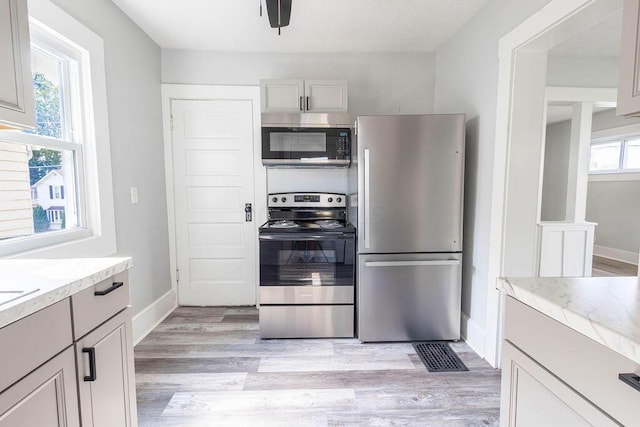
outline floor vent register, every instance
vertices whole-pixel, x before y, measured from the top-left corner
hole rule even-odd
[[[413,343],[414,348],[425,366],[429,372],[449,372],[468,371],[468,369],[451,348],[447,342],[422,342],[418,343]]]

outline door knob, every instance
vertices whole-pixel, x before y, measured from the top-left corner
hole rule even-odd
[[[252,220],[252,205],[251,203],[247,203],[246,202],[244,212],[245,210],[245,221],[247,222],[251,222]]]

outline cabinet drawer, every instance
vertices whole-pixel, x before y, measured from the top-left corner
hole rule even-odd
[[[618,379],[619,373],[631,373],[640,374],[640,365],[522,303],[508,296],[506,304],[506,313],[505,338],[525,353],[623,425],[637,425],[637,410],[640,406],[640,393]]]
[[[128,272],[125,271],[118,274],[76,294],[71,297],[73,315],[74,339],[77,340],[99,325],[127,307],[130,303],[130,299],[128,277]]]
[[[2,346],[0,353],[0,391],[5,389],[60,352],[65,348],[72,344],[71,317],[69,302],[67,298],[0,329],[0,342]],[[14,343],[9,346],[5,343]]]

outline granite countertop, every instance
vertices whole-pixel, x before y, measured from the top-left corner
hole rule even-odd
[[[640,277],[538,278],[507,278],[498,278],[497,288],[506,294],[539,311],[578,332],[640,364]]]
[[[6,292],[21,290],[26,292],[22,296],[4,303],[0,299],[0,327],[5,326],[59,301],[127,269],[132,267],[132,259],[128,257],[112,258],[103,258],[47,259],[8,259],[0,260],[0,296],[9,297],[19,294],[10,294]]]

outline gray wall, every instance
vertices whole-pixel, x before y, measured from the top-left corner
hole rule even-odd
[[[587,220],[598,223],[595,235],[596,245],[637,253],[640,247],[640,181],[590,181],[588,187],[586,216]],[[594,131],[613,128],[632,124],[640,123],[640,118],[623,118],[615,115],[615,110],[611,109],[594,115],[592,128]]]
[[[487,291],[496,287],[494,283],[487,283],[493,163],[497,98],[498,62],[498,40],[528,17],[547,4],[550,0],[491,0],[454,37],[438,50],[435,106],[436,112],[463,112],[467,114],[464,247],[463,286],[462,310],[481,331],[485,330]]]
[[[259,79],[285,78],[348,79],[349,88],[349,111],[351,115],[411,113],[433,113],[435,77],[435,55],[427,53],[347,53],[325,54],[249,53],[227,53],[198,51],[162,50],[162,83],[241,85],[259,85]]]
[[[637,253],[640,247],[640,181],[617,181],[597,182],[591,181],[588,186],[587,207],[587,220],[598,223],[595,234],[595,244],[606,247],[630,252]]]
[[[544,164],[541,215],[542,221],[560,221],[565,219],[567,190],[568,168],[571,127],[571,121],[563,121],[546,126],[546,134]]]
[[[162,83],[235,85],[259,85],[260,79],[289,78],[347,79],[349,89],[349,112],[352,117],[367,114],[407,114],[432,113],[434,109],[435,67],[435,55],[428,53],[340,53],[328,54],[282,53],[233,53],[175,50],[162,50]],[[328,191],[342,193],[348,193],[346,170],[336,169],[297,171],[275,169],[267,171],[267,192],[305,191]]]
[[[161,58],[159,47],[117,7],[109,0],[55,0],[54,2],[104,39],[109,122],[118,255],[133,256],[134,264],[130,277],[134,313],[138,313],[170,289],[168,234],[165,187],[160,85]],[[135,205],[130,204],[130,190],[132,186],[138,187],[140,203]]]
[[[547,85],[552,86],[583,87],[610,88],[615,88],[618,84],[618,69],[619,57],[584,57],[558,56],[550,55],[548,59],[548,66]]]

